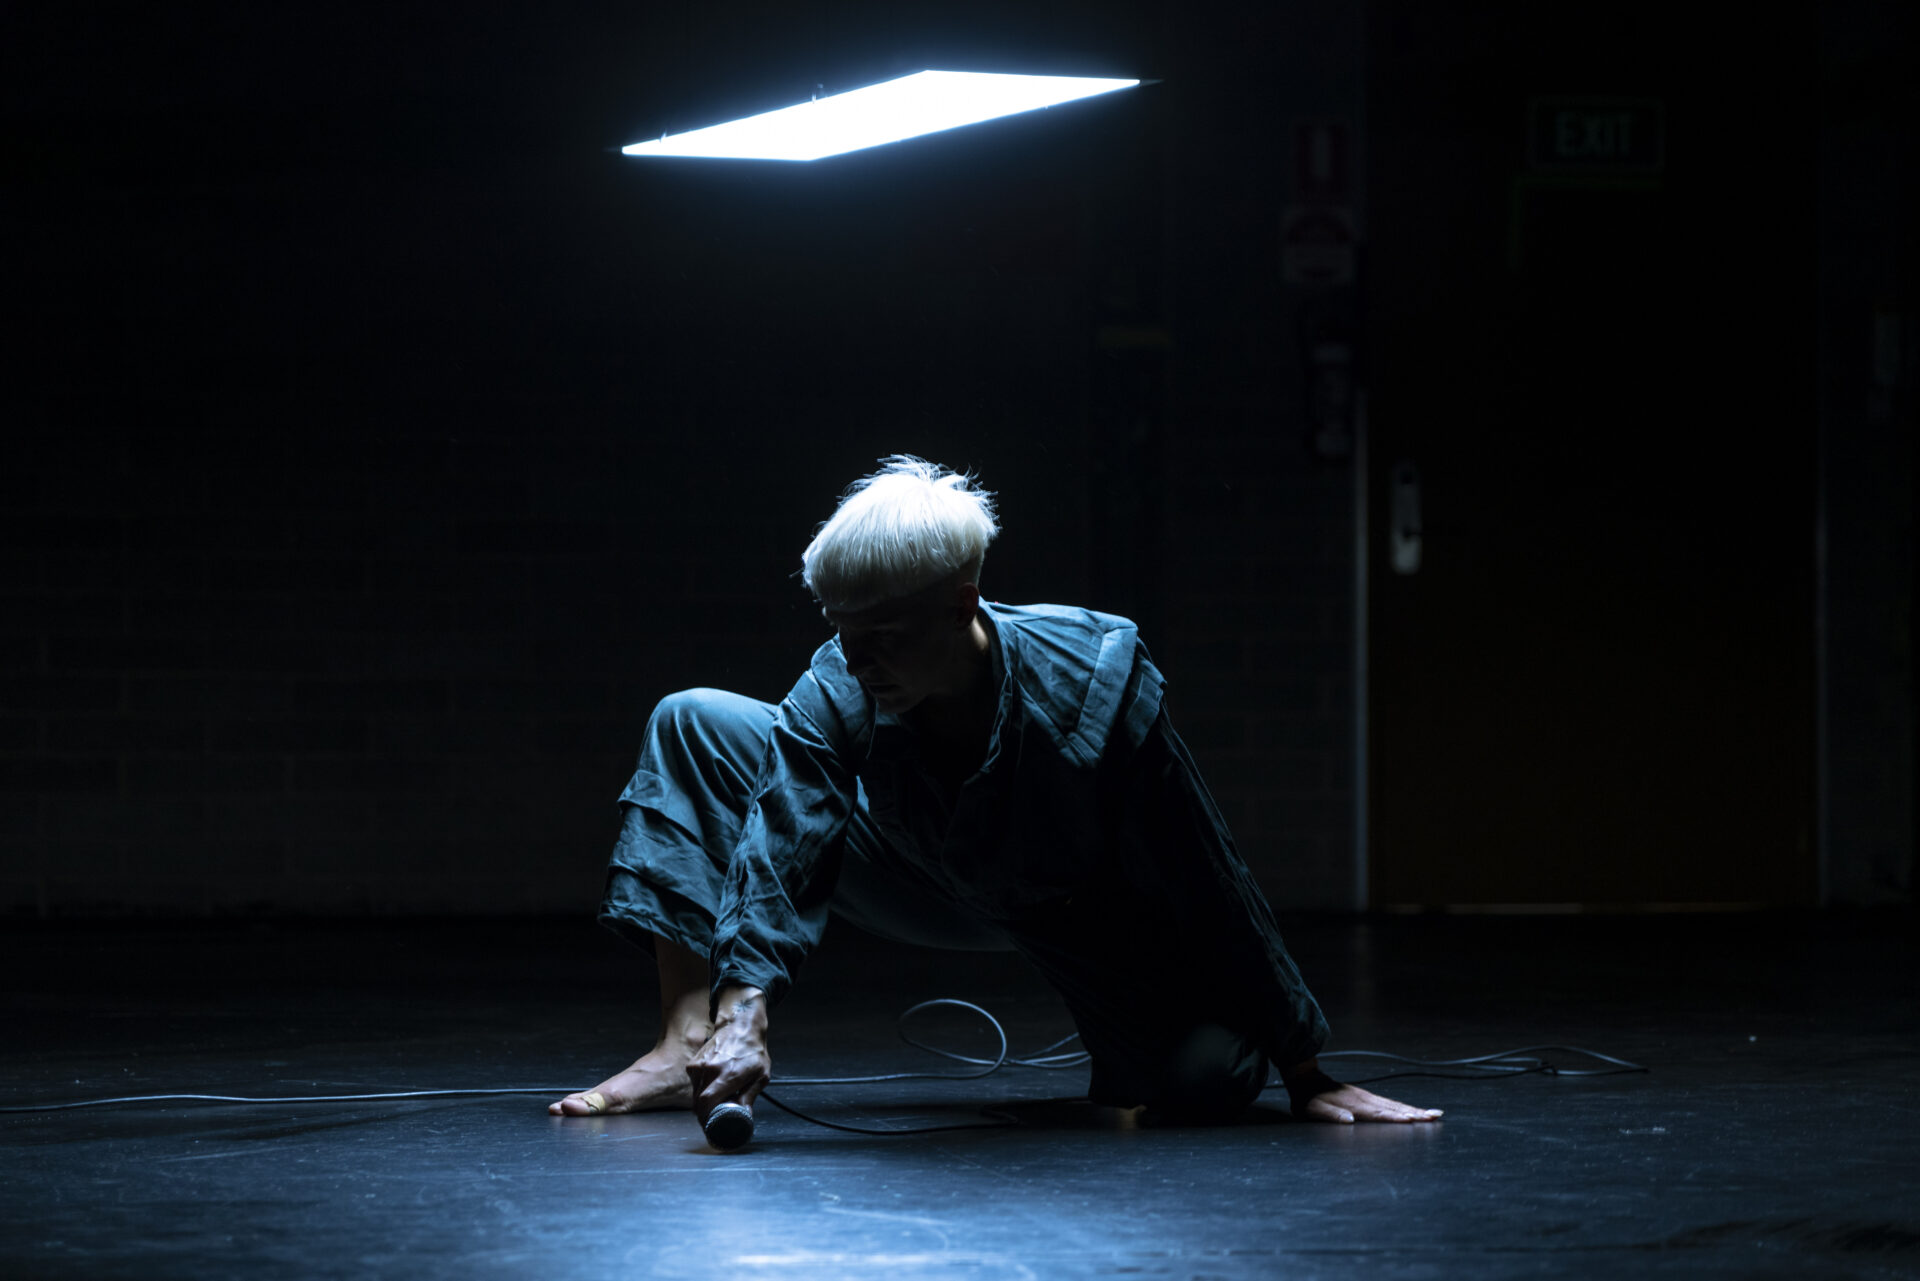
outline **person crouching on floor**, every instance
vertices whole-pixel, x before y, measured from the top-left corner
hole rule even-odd
[[[621,797],[624,825],[611,856],[600,919],[656,958],[664,1019],[654,1048],[597,1086],[554,1102],[549,1111],[565,1117],[689,1106],[702,1121],[720,1101],[752,1102],[771,1080],[770,1018],[833,913],[889,940],[945,949],[1019,951],[1063,997],[1090,1058],[1089,1100],[1185,1120],[1224,1121],[1246,1109],[1278,1066],[1296,1117],[1324,1121],[1430,1121],[1440,1116],[1331,1079],[1317,1064],[1329,1030],[1168,713],[1164,681],[1128,619],[1073,606],[988,604],[978,592],[985,550],[999,530],[992,498],[967,475],[899,454],[851,487],[803,554],[803,579],[835,633],[779,705],[716,689],[692,689],[665,697],[651,715],[636,770]]]

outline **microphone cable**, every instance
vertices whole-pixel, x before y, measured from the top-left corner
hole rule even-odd
[[[1013,1056],[1004,1027],[989,1011],[976,1004],[954,998],[936,998],[913,1005],[898,1016],[895,1030],[906,1045],[974,1068],[965,1072],[901,1072],[854,1076],[781,1078],[781,1087],[844,1084],[870,1084],[911,1080],[978,1080],[1014,1066],[1040,1070],[1062,1070],[1087,1065],[1090,1054],[1062,1048],[1078,1038],[1073,1033],[1027,1055]],[[1322,1052],[1319,1059],[1360,1058],[1383,1060],[1406,1067],[1341,1083],[1359,1085],[1393,1078],[1415,1076],[1457,1080],[1484,1080],[1531,1074],[1578,1077],[1650,1072],[1649,1068],[1591,1050],[1565,1045],[1540,1045],[1469,1058],[1429,1060],[1365,1050]],[[328,1095],[246,1096],[199,1093],[163,1093],[107,1097],[31,1105],[0,1106],[0,1114],[34,1114],[120,1104],[179,1101],[199,1101],[246,1104],[334,1103],[429,1098],[575,1093],[566,1086],[457,1088]],[[934,1046],[907,1033],[906,1022],[916,1014],[935,1007],[954,1007],[978,1013],[991,1026],[1000,1046],[993,1058],[972,1056]],[[762,1090],[760,1098],[799,1119],[824,1128],[865,1135],[885,1136],[1018,1126],[1018,1119],[998,1112],[992,1121],[882,1128],[856,1126],[828,1120],[806,1113]],[[1551,1051],[1575,1054],[1612,1065],[1604,1068],[1566,1068],[1536,1056]],[[1269,1091],[1283,1084],[1275,1078],[1262,1088]]]

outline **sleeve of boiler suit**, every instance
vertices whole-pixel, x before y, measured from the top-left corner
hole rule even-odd
[[[1176,949],[1200,970],[1195,979],[1210,984],[1216,994],[1229,994],[1253,1025],[1247,1028],[1274,1064],[1285,1069],[1316,1055],[1329,1036],[1328,1024],[1283,942],[1269,904],[1234,845],[1225,822],[1162,705],[1148,733],[1124,769],[1123,819],[1118,828],[1126,874],[1136,887],[1161,897]]]
[[[845,832],[857,801],[857,780],[842,754],[847,735],[822,728],[843,729],[829,699],[810,670],[781,703],[755,794],[727,869],[711,958],[712,994],[734,984],[762,988],[772,1003],[784,996],[800,963],[821,937],[838,874]]]

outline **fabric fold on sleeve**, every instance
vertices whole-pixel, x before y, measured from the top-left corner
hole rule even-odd
[[[822,936],[838,874],[846,829],[856,804],[857,783],[850,759],[853,737],[821,682],[818,661],[780,705],[752,801],[727,870],[711,960],[712,996],[729,984],[758,987],[776,1004],[790,988],[800,964]]]
[[[1205,979],[1234,1007],[1251,1015],[1248,1030],[1276,1065],[1291,1066],[1317,1054],[1330,1036],[1327,1022],[1284,943],[1268,902],[1236,847],[1227,826],[1163,705],[1124,777],[1128,817],[1121,827],[1124,873],[1138,891],[1152,893],[1163,908],[1166,929],[1197,977]]]

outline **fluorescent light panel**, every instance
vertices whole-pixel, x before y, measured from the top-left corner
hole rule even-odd
[[[623,154],[635,156],[672,156],[809,161],[1139,85],[1139,80],[942,71],[928,70],[882,83],[722,124],[624,147]]]

